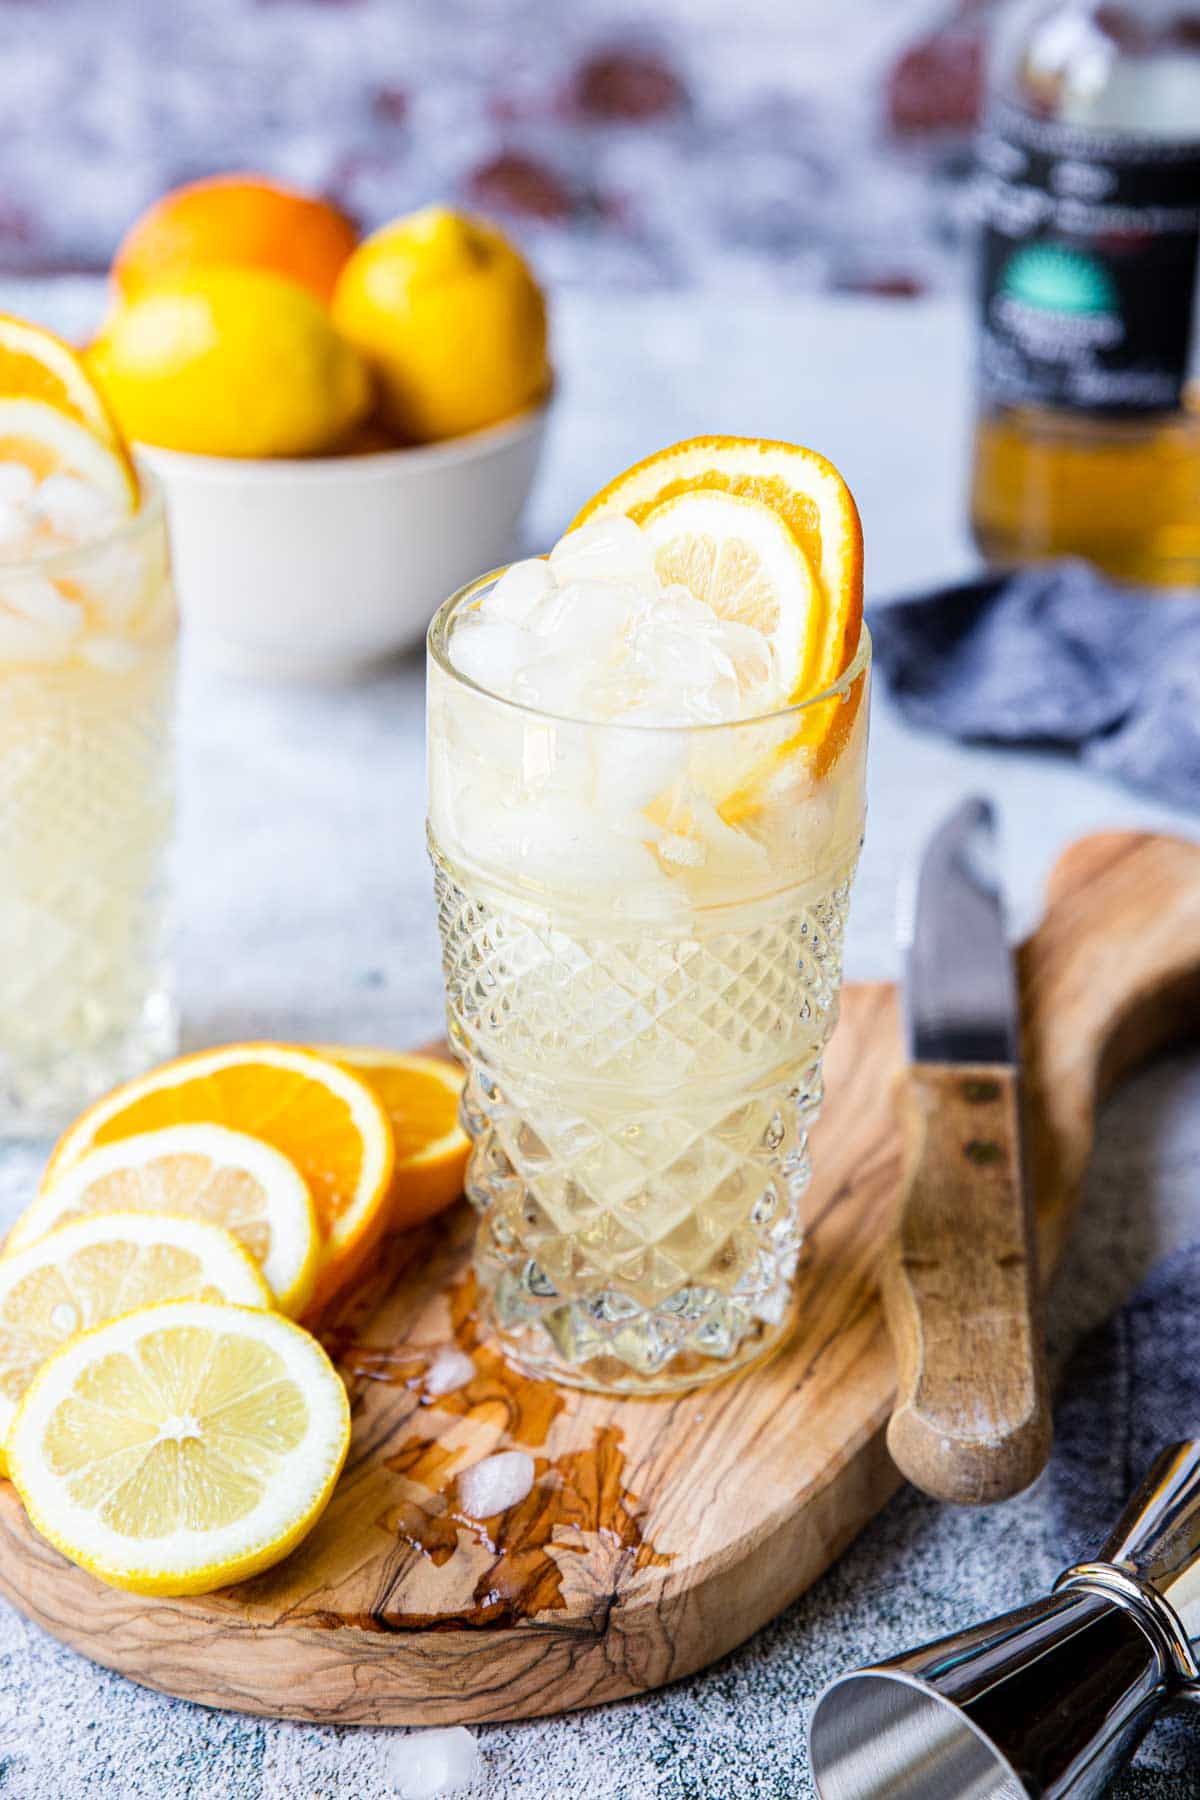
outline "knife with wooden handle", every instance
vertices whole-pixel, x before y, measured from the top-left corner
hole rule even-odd
[[[884,1253],[883,1296],[898,1367],[898,1396],[887,1434],[890,1454],[906,1478],[938,1499],[966,1505],[992,1504],[1024,1490],[1045,1467],[1051,1440],[1032,1210],[1023,1161],[1018,1002],[999,889],[993,869],[994,819],[991,803],[977,797],[963,803],[930,840],[918,877],[903,987],[910,1060],[896,1092],[905,1148],[900,1214]]]

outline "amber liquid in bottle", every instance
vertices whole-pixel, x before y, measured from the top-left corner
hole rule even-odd
[[[1200,385],[1194,380],[1196,247],[1200,240],[1200,9],[1144,0],[1135,8],[1074,3],[1020,8],[996,57],[1000,118],[981,149],[985,175],[984,321],[971,505],[973,535],[987,559],[1002,565],[1068,554],[1085,556],[1118,578],[1152,586],[1200,586]]]

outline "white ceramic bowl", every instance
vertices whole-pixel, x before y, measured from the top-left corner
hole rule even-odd
[[[439,603],[471,578],[511,558],[517,522],[536,472],[549,402],[499,426],[441,444],[336,458],[260,461],[203,456],[138,445],[137,455],[162,483],[167,505],[176,583],[188,640],[204,661],[251,675],[336,679],[419,640]]]

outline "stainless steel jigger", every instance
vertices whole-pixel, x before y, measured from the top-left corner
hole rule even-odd
[[[1162,1709],[1200,1699],[1200,1442],[1192,1439],[1162,1452],[1095,1561],[1077,1564],[1060,1577],[1051,1596],[879,1665],[843,1676],[828,1687],[817,1703],[811,1724],[810,1757],[821,1800],[1084,1800],[1104,1792]]]

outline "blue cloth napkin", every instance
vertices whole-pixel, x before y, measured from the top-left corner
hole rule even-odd
[[[1200,1347],[1200,1243],[1192,1244],[1165,1259],[1120,1310],[1086,1339],[1071,1362],[1055,1416],[1055,1446],[1048,1477],[1058,1536],[1066,1562],[1095,1555],[1160,1450],[1181,1439],[1200,1436],[1200,1382],[1197,1378],[1197,1354]]]
[[[1200,810],[1200,597],[1164,597],[1114,585],[1084,561],[1063,560],[873,608],[869,616],[877,664],[901,710],[916,724],[968,741],[1075,748],[1090,767],[1178,806]]]

